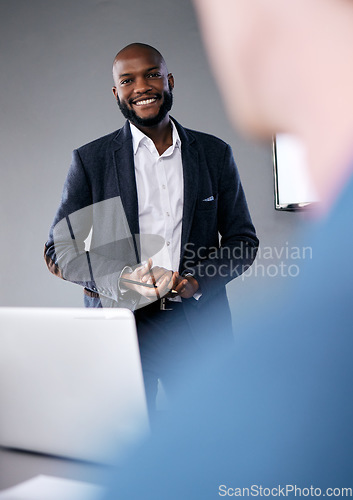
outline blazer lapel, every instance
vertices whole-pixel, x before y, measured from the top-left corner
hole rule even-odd
[[[134,163],[132,140],[129,124],[127,121],[124,127],[120,130],[114,140],[115,147],[114,158],[117,176],[119,191],[127,220],[132,234],[139,234],[138,207],[138,203],[135,174]]]
[[[120,196],[132,237],[132,243],[137,262],[139,262],[139,256],[140,252],[136,240],[135,236],[139,234],[138,203],[134,162],[132,139],[129,123],[127,121],[122,129],[120,129],[114,140],[114,159]]]
[[[187,132],[173,118],[173,120],[176,125],[181,141],[183,173],[184,193],[184,203],[182,223],[181,248],[180,263],[182,263],[185,250],[185,246],[189,239],[190,231],[194,213],[198,190],[199,174],[199,157],[196,145],[196,142],[192,135]]]

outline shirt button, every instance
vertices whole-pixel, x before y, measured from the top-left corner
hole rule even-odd
[[[166,185],[163,184],[162,187],[164,189],[166,189]]]
[[[167,244],[167,246],[170,246],[170,241],[168,241]]]
[[[167,216],[170,216],[169,212],[166,212]]]

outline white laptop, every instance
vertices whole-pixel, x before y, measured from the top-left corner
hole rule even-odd
[[[124,457],[127,452],[148,433],[149,426],[140,358],[134,317],[132,313],[125,309],[0,308],[0,445],[3,446],[93,462],[108,463]]]

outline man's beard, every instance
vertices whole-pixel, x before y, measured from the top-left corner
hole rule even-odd
[[[163,94],[163,101],[158,113],[155,117],[149,118],[144,119],[139,117],[132,108],[130,108],[117,97],[117,103],[124,117],[137,127],[152,127],[158,125],[165,117],[172,107],[173,103],[173,96],[171,87],[169,85],[169,91],[165,91]],[[162,96],[157,94],[157,98],[161,98]]]

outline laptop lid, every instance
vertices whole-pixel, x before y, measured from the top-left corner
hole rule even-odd
[[[104,463],[123,455],[148,432],[148,419],[141,365],[134,316],[129,310],[121,309],[0,308],[0,445],[76,459]]]

